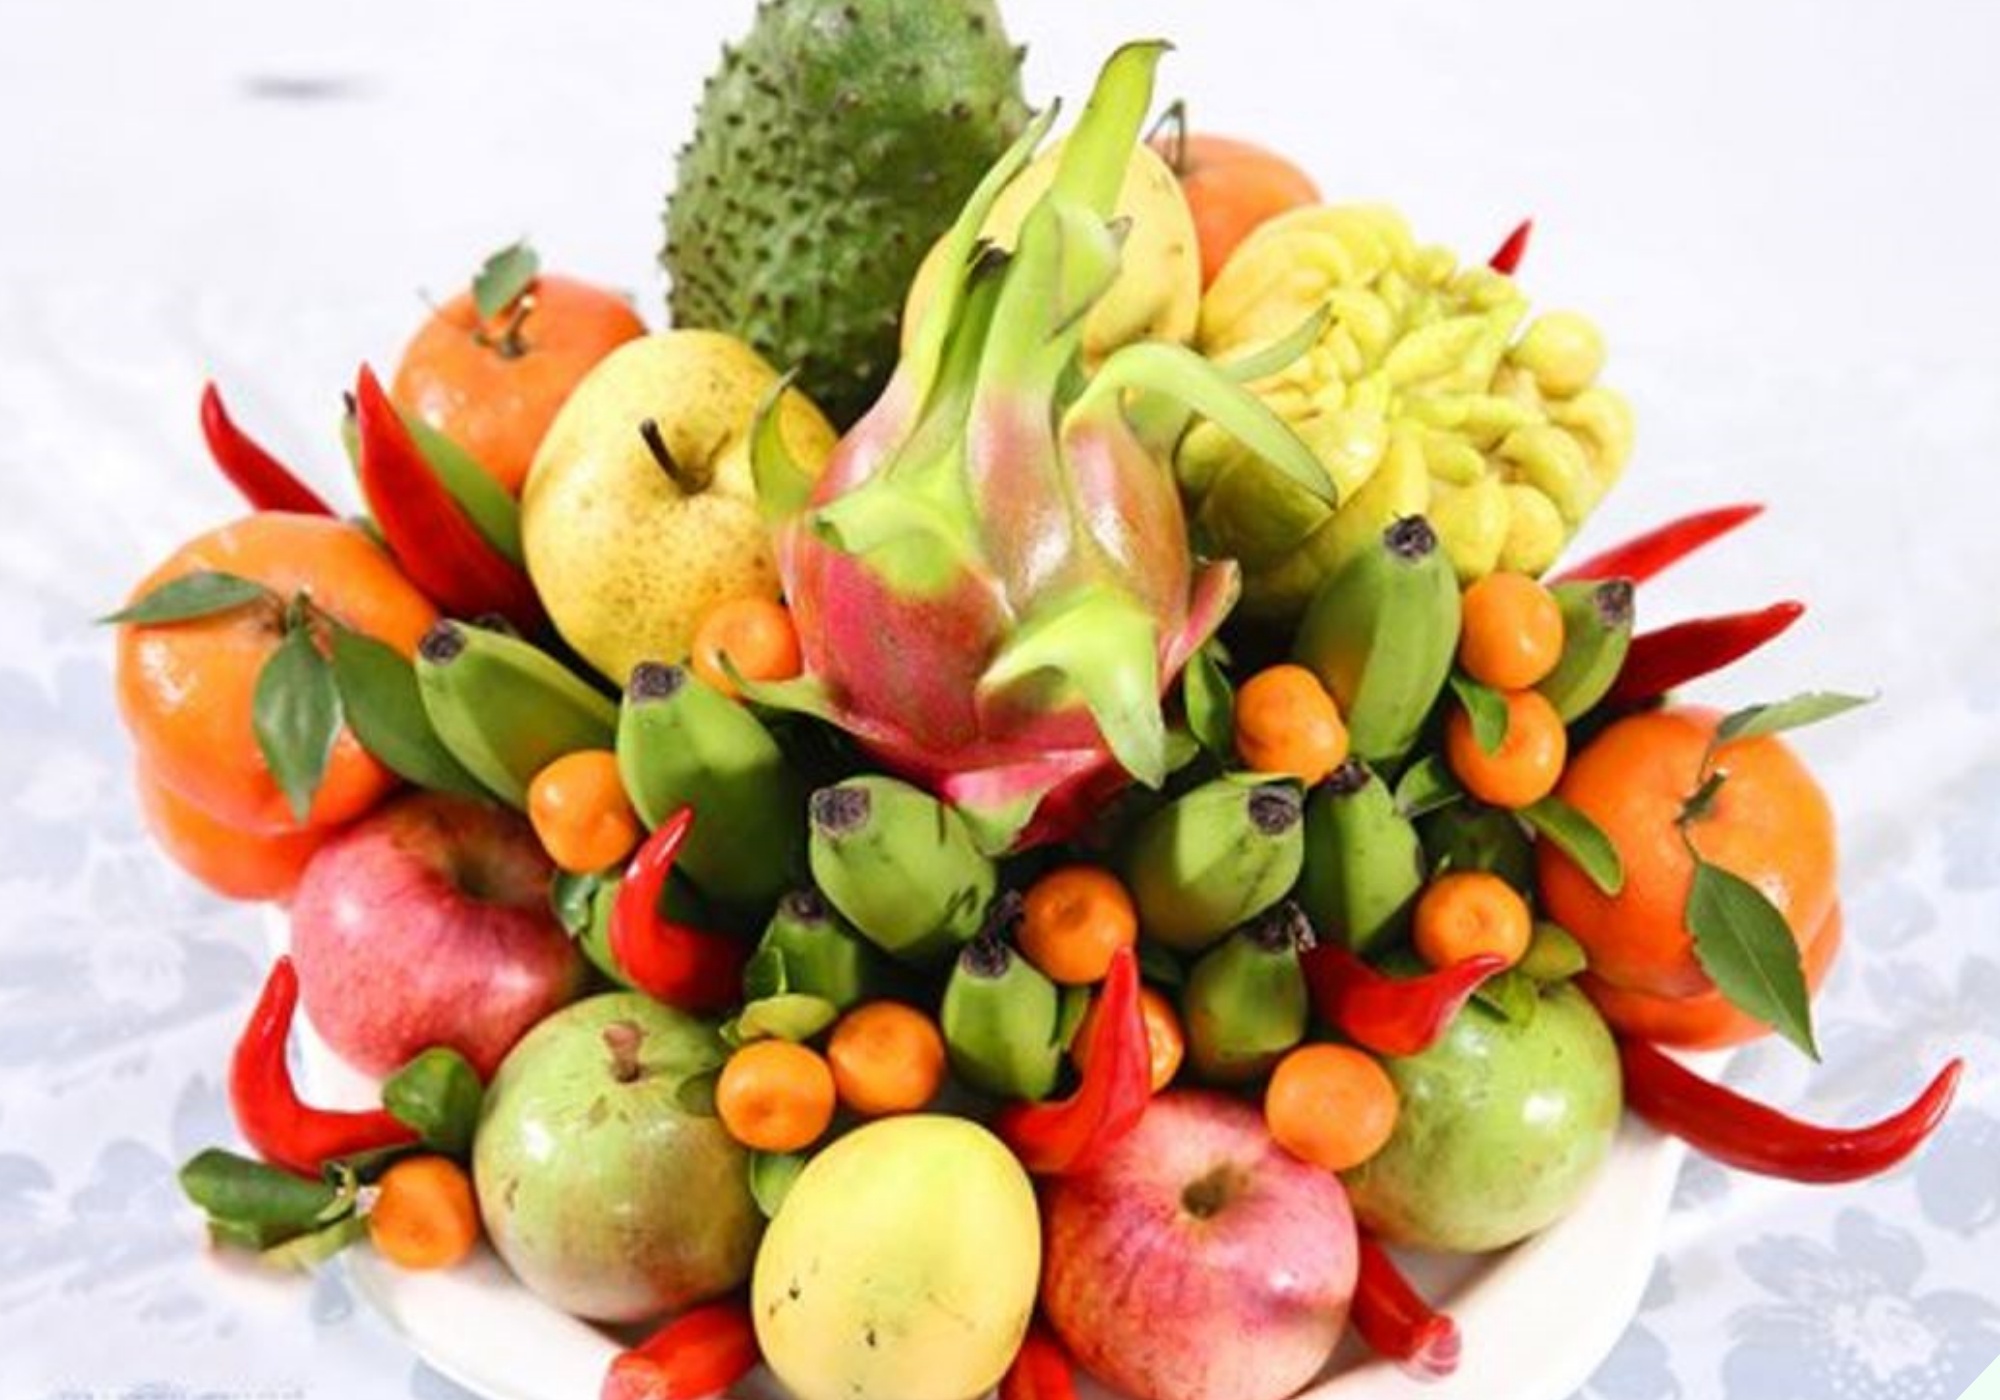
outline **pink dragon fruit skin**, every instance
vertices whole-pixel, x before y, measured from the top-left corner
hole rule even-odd
[[[1044,113],[978,188],[949,236],[948,256],[966,272],[933,302],[884,396],[849,433],[810,489],[764,421],[752,436],[759,491],[774,520],[779,569],[802,641],[803,680],[749,688],[757,700],[813,712],[844,729],[885,765],[954,802],[991,850],[1062,838],[1130,779],[1158,786],[1167,771],[1162,694],[1225,617],[1239,590],[1234,562],[1196,564],[1169,461],[1134,425],[1127,398],[1150,391],[1231,420],[1268,455],[1302,454],[1305,470],[1324,481],[1309,453],[1256,402],[1187,350],[1153,344],[1114,352],[1090,379],[1079,368],[1082,314],[1116,277],[1118,233],[1106,222],[1149,99],[1161,45],[1131,44],[1113,56],[1065,149],[1057,179],[1007,256],[977,245],[976,234],[997,192],[1025,165],[1054,115]]]

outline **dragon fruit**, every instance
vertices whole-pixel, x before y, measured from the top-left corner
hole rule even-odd
[[[1240,591],[1235,563],[1194,559],[1170,463],[1174,441],[1198,413],[1325,500],[1333,487],[1311,452],[1238,382],[1269,364],[1220,369],[1181,346],[1145,341],[1116,349],[1089,371],[1080,353],[1084,315],[1114,282],[1123,230],[1109,218],[1149,103],[1162,43],[1122,47],[1106,64],[1084,113],[1062,147],[1058,174],[1007,254],[977,240],[986,212],[1049,131],[1055,111],[1044,112],[983,179],[945,240],[946,266],[959,270],[927,307],[883,396],[842,441],[817,480],[788,459],[771,415],[760,415],[751,442],[759,493],[773,524],[781,576],[802,637],[806,669],[800,680],[747,687],[758,701],[815,714],[847,731],[881,762],[952,802],[991,851],[1061,838],[1129,779],[1159,786],[1170,766],[1162,694],[1225,617]]]

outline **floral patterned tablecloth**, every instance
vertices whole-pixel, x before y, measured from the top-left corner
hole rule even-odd
[[[2000,281],[1991,140],[2000,108],[1985,68],[2000,39],[1992,7],[1683,4],[1648,12],[1554,2],[1320,9],[1265,3],[1090,6],[1007,0],[1037,93],[1080,91],[1101,52],[1127,32],[1161,30],[1181,41],[1167,78],[1216,126],[1255,132],[1305,158],[1335,197],[1396,197],[1426,235],[1478,250],[1525,211],[1541,220],[1525,278],[1538,301],[1585,306],[1609,332],[1613,375],[1641,412],[1641,452],[1590,536],[1600,542],[1694,504],[1760,497],[1771,516],[1643,598],[1651,620],[1806,595],[1814,612],[1790,638],[1710,689],[1726,705],[1816,685],[1881,690],[1870,710],[1799,739],[1842,811],[1849,950],[1823,998],[1824,1064],[1762,1046],[1737,1058],[1730,1079],[1818,1118],[1862,1119],[1905,1097],[1948,1054],[1972,1061],[1963,1103],[1920,1162],[1859,1189],[1800,1189],[1689,1165],[1643,1310],[1582,1393],[1589,1400],[1954,1400],[2000,1352],[2000,550],[1994,547],[2000,440]],[[337,485],[332,412],[357,360],[391,361],[426,289],[449,288],[485,250],[528,229],[556,264],[627,285],[652,309],[656,200],[702,71],[748,4],[308,6],[88,0],[11,8],[0,72],[0,485],[0,1400],[452,1400],[462,1392],[409,1356],[332,1272],[277,1282],[214,1263],[172,1180],[179,1160],[230,1133],[220,1068],[264,964],[258,914],[209,899],[147,847],[135,814],[99,615],[174,541],[234,509],[202,465],[192,406],[211,373],[275,448]]]

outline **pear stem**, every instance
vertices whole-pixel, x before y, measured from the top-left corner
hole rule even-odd
[[[638,431],[648,451],[666,474],[685,495],[696,495],[706,490],[714,477],[712,468],[692,466],[682,463],[669,451],[656,419],[648,418],[641,421]]]
[[[611,1069],[614,1080],[622,1084],[634,1083],[642,1074],[640,1051],[644,1036],[640,1027],[632,1021],[620,1020],[604,1028],[602,1039],[611,1057]]]

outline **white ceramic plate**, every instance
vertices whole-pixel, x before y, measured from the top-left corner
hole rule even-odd
[[[1454,1316],[1464,1337],[1464,1357],[1458,1374],[1443,1383],[1416,1383],[1349,1341],[1324,1380],[1298,1400],[1453,1400],[1457,1397],[1516,1400],[1568,1400],[1596,1368],[1634,1314],[1656,1258],[1684,1147],[1628,1119],[1584,1202],[1558,1225],[1513,1250],[1477,1260],[1408,1258],[1413,1277]],[[475,1258],[451,1272],[416,1273],[399,1270],[365,1249],[349,1251],[344,1262],[354,1286],[432,1367],[490,1400],[592,1400],[618,1345],[604,1333],[539,1301],[513,1279],[499,1259],[483,1246]],[[330,1105],[363,1106],[380,1102],[375,1083],[343,1063],[302,1023],[305,1079],[317,1099]],[[739,1396],[782,1400],[783,1392],[763,1375],[737,1390]],[[1084,1387],[1086,1396],[1107,1397],[1101,1388]]]

